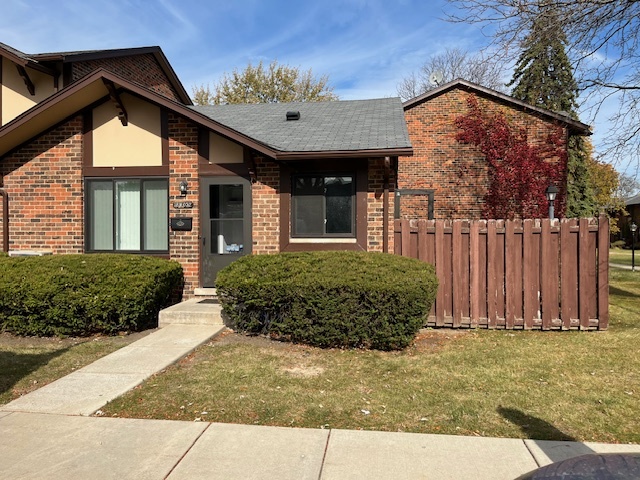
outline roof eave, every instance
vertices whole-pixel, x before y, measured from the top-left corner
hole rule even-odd
[[[4,48],[0,47],[0,57],[6,58],[12,62],[23,67],[28,67],[41,72],[52,76],[56,76],[57,72],[53,69],[46,67],[31,59],[24,57],[22,57]]]
[[[403,108],[405,111],[446,92],[455,88],[461,88],[467,91],[475,91],[521,108],[526,111],[534,112],[540,114],[553,118],[555,120],[566,124],[570,131],[578,134],[587,136],[592,135],[591,127],[588,125],[556,112],[535,106],[514,98],[510,96],[492,89],[461,79],[457,79],[427,92],[412,99],[403,102]]]
[[[413,151],[412,147],[398,147],[400,148],[377,149],[345,150],[317,151],[303,151],[293,152],[277,151],[274,158],[277,160],[306,160],[322,158],[369,158],[405,156],[413,156]]]
[[[245,135],[215,121],[182,104],[123,78],[107,70],[99,69],[47,98],[0,128],[0,139],[25,126],[32,120],[42,114],[49,108],[77,94],[97,81],[102,85],[105,79],[133,93],[138,95],[159,106],[171,110],[195,123],[268,156],[275,158],[277,153],[275,150]],[[4,155],[22,143],[18,142],[1,152],[0,156]],[[105,86],[105,96],[108,93]],[[60,117],[59,121],[65,119]]]

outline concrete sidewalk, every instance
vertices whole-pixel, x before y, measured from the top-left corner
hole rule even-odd
[[[224,325],[168,325],[135,342],[116,351],[89,365],[0,407],[0,411],[8,411],[78,415],[90,415],[112,400],[120,396],[141,383],[148,377],[174,363],[223,329]]]
[[[179,359],[223,329],[223,325],[169,325],[75,372],[0,408],[0,478],[51,479],[285,479],[343,480],[348,479],[386,480],[403,479],[512,479],[539,466],[587,453],[640,452],[640,445],[617,445],[362,431],[287,428],[210,423],[87,417],[110,400],[119,396],[148,377]]]
[[[493,479],[512,479],[539,466],[586,453],[625,452],[640,452],[640,445],[617,445],[380,432],[287,428],[194,422],[124,419],[23,413],[0,412],[0,478],[51,479],[249,479],[298,480],[303,479],[328,480],[363,479],[371,480],[418,479]]]

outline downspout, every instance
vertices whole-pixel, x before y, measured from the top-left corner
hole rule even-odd
[[[384,183],[383,187],[384,191],[383,196],[383,252],[388,254],[389,247],[389,243],[388,239],[389,233],[389,184],[391,165],[391,161],[390,157],[384,157]]]
[[[3,199],[2,206],[2,210],[3,214],[2,217],[3,239],[3,251],[8,254],[9,250],[9,200],[8,193],[4,189],[0,188],[0,195]]]

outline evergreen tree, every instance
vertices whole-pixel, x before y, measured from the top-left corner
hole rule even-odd
[[[577,120],[577,84],[573,75],[573,69],[566,52],[567,38],[563,30],[553,3],[548,0],[541,0],[538,5],[538,12],[528,34],[522,44],[522,50],[515,67],[514,75],[508,86],[513,86],[512,96],[536,106],[567,114]],[[582,137],[572,136],[568,141],[566,209],[565,213],[567,217],[591,216],[597,214],[595,195],[588,168],[589,152]]]

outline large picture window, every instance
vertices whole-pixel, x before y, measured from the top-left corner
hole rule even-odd
[[[293,175],[292,180],[292,237],[355,237],[355,211],[354,207],[355,193],[355,183],[353,175]]]
[[[168,252],[168,179],[104,179],[86,180],[87,206],[86,210],[87,222],[87,250],[92,251],[155,252]]]

